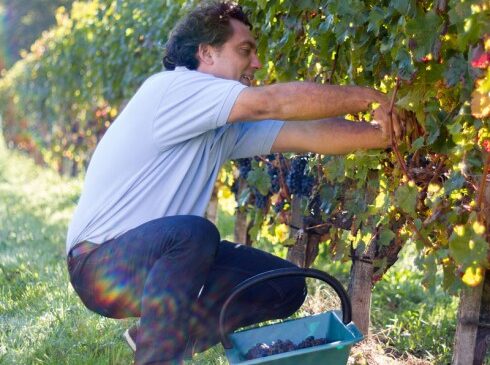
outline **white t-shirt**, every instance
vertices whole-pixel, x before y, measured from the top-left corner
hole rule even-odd
[[[119,236],[131,229],[151,220],[167,216],[190,214],[203,216],[210,198],[217,175],[222,164],[228,159],[248,157],[269,153],[273,143],[284,122],[278,121],[245,122],[226,124],[232,105],[245,86],[236,81],[218,78],[211,75],[179,67],[175,70],[158,73],[147,79],[107,131],[95,150],[87,170],[83,190],[68,231],[66,247],[67,253],[76,243],[86,240],[96,243],[101,243]]]

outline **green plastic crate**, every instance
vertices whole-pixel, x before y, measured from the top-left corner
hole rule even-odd
[[[364,339],[362,334],[351,320],[351,308],[350,301],[343,287],[336,279],[321,271],[312,269],[279,269],[255,276],[239,285],[225,303],[220,316],[220,330],[225,353],[230,364],[250,365],[254,364],[281,365],[346,365],[352,345]],[[284,276],[302,276],[320,279],[332,286],[341,299],[342,311],[342,320],[338,311],[332,311],[296,319],[287,320],[280,323],[250,329],[228,334],[223,333],[223,326],[227,307],[237,294],[249,287],[263,281]],[[310,336],[327,339],[327,344],[287,352],[249,360],[245,356],[248,351],[259,343],[271,344],[275,340],[290,340],[296,344]]]

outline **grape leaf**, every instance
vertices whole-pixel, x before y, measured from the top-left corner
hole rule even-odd
[[[381,246],[388,246],[390,245],[392,240],[396,237],[396,234],[391,230],[387,228],[384,228],[379,235],[378,242]]]
[[[428,12],[424,15],[418,16],[407,21],[407,25],[406,26],[408,35],[412,37],[416,42],[415,53],[415,59],[421,60],[429,54],[431,54],[433,45],[440,34],[443,22],[443,19],[433,12]]]
[[[459,225],[455,227],[453,232],[450,237],[449,242],[449,249],[452,256],[455,259],[456,263],[468,267],[477,264],[481,264],[485,265],[487,261],[488,244],[482,236],[480,231],[475,230],[474,225],[466,224],[468,225]]]
[[[409,16],[413,17],[415,14],[416,5],[414,0],[393,0],[391,1],[390,2],[390,6],[391,6],[397,10],[400,14]]]
[[[374,6],[370,12],[370,14],[369,12],[367,32],[373,32],[377,37],[379,34],[380,27],[383,25],[385,15],[385,11],[381,8],[378,6]]]
[[[395,194],[395,200],[396,206],[403,210],[405,212],[411,215],[417,214],[415,210],[418,193],[416,186],[412,185],[413,186],[407,185],[402,185],[396,189]]]
[[[257,167],[249,172],[246,179],[250,186],[255,187],[262,195],[267,196],[271,187],[271,180],[269,175],[264,167]]]
[[[466,180],[462,174],[458,172],[457,173],[451,174],[450,178],[444,183],[444,190],[447,195],[448,195],[453,191],[459,189],[463,187]]]
[[[471,96],[471,109],[472,115],[476,118],[485,118],[490,116],[490,93],[482,93],[478,90],[474,90]]]
[[[451,87],[457,85],[462,80],[466,73],[468,68],[468,63],[464,56],[459,54],[452,57],[448,60],[448,64],[446,70],[444,74],[445,81],[447,86]]]

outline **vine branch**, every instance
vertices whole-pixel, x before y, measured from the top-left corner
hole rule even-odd
[[[400,85],[400,80],[397,76],[395,88],[391,99],[389,112],[390,120],[390,129],[391,145],[393,150],[405,176],[406,176],[409,181],[410,177],[405,163],[399,151],[397,139],[394,131],[393,114],[393,110],[397,93],[399,89]]]

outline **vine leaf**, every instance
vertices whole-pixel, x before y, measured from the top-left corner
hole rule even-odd
[[[415,52],[415,58],[421,61],[425,59],[432,51],[433,46],[440,33],[443,22],[442,18],[433,12],[429,12],[424,15],[412,19],[407,22],[407,33],[411,34],[416,43]]]
[[[490,95],[489,91],[485,92],[480,91],[480,88],[476,88],[473,92],[471,96],[471,109],[472,115],[476,118],[485,118],[490,116]],[[478,84],[479,83],[483,84],[483,81],[479,80]]]
[[[396,235],[392,230],[388,229],[383,229],[379,235],[378,242],[381,246],[388,246],[390,245],[392,240],[396,237]]]
[[[407,184],[409,185],[403,185],[397,188],[395,195],[395,202],[397,206],[403,211],[413,216],[417,215],[416,214],[416,204],[418,193],[417,187],[412,183]]]
[[[446,194],[450,194],[451,192],[455,190],[460,189],[464,186],[465,181],[466,181],[464,177],[461,173],[456,173],[450,177],[444,184],[444,190]]]
[[[458,84],[463,78],[468,69],[468,63],[463,55],[459,54],[452,57],[448,60],[448,65],[446,70],[444,73],[445,82],[447,86],[452,87]]]
[[[487,258],[488,244],[483,237],[484,227],[476,221],[472,224],[460,225],[455,226],[449,240],[449,248],[452,256],[456,262],[458,264],[463,266],[469,282],[473,282],[477,277],[477,268],[487,264]]]
[[[249,185],[255,187],[262,195],[267,196],[271,188],[271,180],[269,175],[264,167],[260,167],[250,171],[247,176],[247,181]]]
[[[465,271],[465,272],[462,278],[463,282],[469,286],[474,287],[478,286],[482,281],[483,279],[483,269],[479,266],[469,266]]]
[[[373,32],[377,37],[379,34],[380,28],[383,24],[385,16],[385,11],[381,8],[377,6],[374,6],[372,10],[370,11],[369,16],[369,20],[367,28],[367,32]]]

